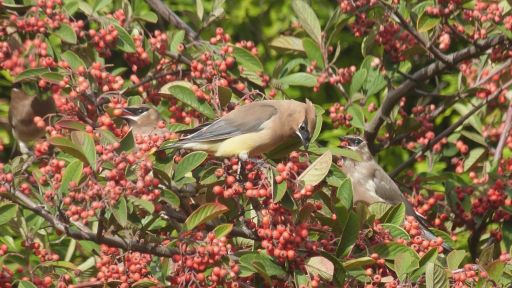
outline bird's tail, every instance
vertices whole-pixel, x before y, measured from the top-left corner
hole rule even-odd
[[[437,236],[429,229],[429,225],[428,224],[423,217],[415,213],[415,217],[419,223],[422,231],[423,237],[429,241],[437,239]],[[453,248],[446,243],[444,242],[443,241],[442,246],[444,251],[448,253],[454,250],[453,249]]]

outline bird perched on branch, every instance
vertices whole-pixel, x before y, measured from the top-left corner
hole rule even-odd
[[[242,160],[271,151],[282,143],[295,137],[299,138],[306,149],[307,149],[316,125],[316,115],[314,105],[308,100],[304,103],[293,100],[265,100],[244,105],[222,117],[210,123],[206,123],[186,132],[192,133],[176,142],[162,147],[159,149],[181,148],[205,151],[219,157],[227,157],[238,156]]]
[[[142,104],[123,108],[123,114],[119,117],[126,121],[130,127],[134,135],[140,135],[144,136],[154,134],[160,135],[164,135],[169,132],[167,129],[158,127],[161,120],[159,112],[155,108],[148,105]]]
[[[19,147],[21,153],[25,154],[29,153],[28,143],[37,139],[43,136],[45,132],[44,125],[39,125],[34,121],[36,117],[40,117],[40,121],[48,115],[57,111],[52,97],[48,97],[44,100],[41,96],[35,95],[28,96],[25,92],[18,88],[13,88],[11,91],[11,96],[8,117],[12,132],[14,137],[18,143]]]
[[[366,141],[362,138],[358,136],[345,136],[340,139],[344,146],[356,152],[362,158],[357,160],[346,157],[342,158],[342,163],[338,163],[342,171],[350,178],[352,183],[353,197],[354,202],[363,202],[370,204],[381,202],[392,204],[396,204],[403,203],[406,210],[406,215],[414,217],[419,223],[424,237],[429,240],[433,240],[437,237],[429,230],[428,225],[423,217],[417,213],[392,179],[374,159],[369,150]],[[454,250],[446,244],[442,243],[443,249],[448,252]]]

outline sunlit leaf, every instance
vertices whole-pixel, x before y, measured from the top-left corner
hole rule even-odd
[[[218,217],[224,213],[228,211],[228,207],[222,204],[218,203],[206,203],[201,206],[197,209],[186,219],[185,224],[185,230],[191,230],[201,224]]]
[[[293,0],[292,3],[292,7],[296,15],[297,16],[302,27],[316,43],[321,44],[321,28],[319,20],[314,11],[305,1],[301,0]]]
[[[207,158],[208,154],[205,152],[200,151],[196,151],[186,155],[187,156],[183,157],[177,165],[175,169],[174,176],[174,178],[178,180],[178,179],[183,178],[186,174],[190,172],[194,169],[196,168]]]
[[[297,181],[302,181],[306,185],[315,185],[321,182],[325,177],[329,171],[332,163],[332,154],[330,151],[326,151],[326,152],[314,161],[297,179]]]

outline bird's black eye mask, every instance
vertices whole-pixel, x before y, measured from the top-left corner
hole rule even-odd
[[[132,115],[137,116],[142,114],[149,110],[149,108],[147,107],[126,107],[122,109]]]
[[[300,138],[303,144],[305,149],[307,150],[310,142],[310,133],[308,129],[308,123],[307,119],[305,119],[298,128],[296,132]]]

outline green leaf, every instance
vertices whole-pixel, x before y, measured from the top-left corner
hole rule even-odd
[[[87,67],[85,63],[78,55],[73,52],[69,50],[61,54],[62,59],[66,61],[72,69],[74,71],[75,71],[80,67],[86,68]]]
[[[358,269],[363,268],[366,266],[371,265],[375,263],[375,260],[369,257],[365,256],[360,258],[347,260],[343,262],[343,267],[347,270],[354,270]]]
[[[276,38],[275,38],[271,41],[270,46],[271,47],[279,51],[282,50],[288,51],[287,50],[299,52],[305,52],[304,49],[302,40],[299,38],[291,36],[280,36]]]
[[[219,103],[221,108],[223,108],[227,106],[230,102],[233,94],[231,89],[226,87],[220,86],[217,87],[218,93]]]
[[[126,151],[126,152],[134,150],[136,146],[135,139],[134,135],[132,130],[130,130],[119,143],[120,143],[120,145],[118,149],[115,151],[120,152]]]
[[[388,230],[391,235],[394,239],[401,238],[399,239],[410,240],[410,237],[408,233],[403,229],[397,225],[388,223],[384,223],[380,225],[385,229]]]
[[[508,221],[504,221],[502,225],[503,240],[505,247],[512,247],[512,222]]]
[[[322,52],[320,48],[317,43],[310,38],[304,38],[302,41],[305,53],[310,61],[316,61],[318,67],[322,69],[325,68],[324,58],[323,57]]]
[[[346,220],[346,224],[343,230],[341,238],[338,246],[336,250],[336,257],[344,257],[348,255],[359,235],[359,232],[361,228],[360,224],[361,224],[359,217],[353,210],[349,210],[348,219]]]
[[[430,249],[428,252],[423,255],[419,261],[419,268],[410,275],[411,280],[416,281],[425,274],[426,267],[428,263],[435,263],[436,260],[438,255],[437,249],[433,248],[435,249]]]
[[[200,102],[197,98],[195,94],[190,88],[185,86],[187,82],[183,83],[184,82],[175,83],[177,82],[172,82],[165,85],[160,89],[160,93],[166,94],[170,94],[185,104],[191,107],[202,114],[211,119],[216,118],[216,115],[213,109],[208,103],[204,102]]]
[[[274,186],[273,202],[277,203],[281,201],[285,194],[287,189],[287,185],[286,181],[283,181],[283,182]]]
[[[55,123],[55,126],[65,129],[70,130],[84,131],[86,129],[86,125],[82,122],[77,120],[66,119],[62,119]]]
[[[305,185],[315,185],[321,182],[325,177],[328,173],[332,163],[332,154],[330,151],[326,151],[326,152],[314,161],[297,179],[298,183],[302,181]]]
[[[10,203],[8,203],[1,206],[0,207],[0,225],[3,225],[7,223],[16,217],[17,211],[17,205]]]
[[[185,35],[185,31],[181,30],[180,30],[175,33],[174,34],[170,41],[169,50],[173,53],[177,53],[178,51],[178,46],[183,42]]]
[[[347,210],[351,208],[352,208],[353,202],[353,197],[352,184],[349,178],[348,178],[344,180],[343,180],[342,184],[338,187],[336,195],[336,200],[337,198],[339,202],[335,205],[341,205],[347,209]]]
[[[468,171],[469,170],[475,166],[479,162],[486,152],[486,149],[479,147],[470,150],[468,157],[464,160],[464,172]]]
[[[251,252],[241,256],[239,260],[241,264],[248,268],[253,272],[257,272],[253,264],[256,262],[263,264],[264,272],[269,276],[275,276],[284,275],[287,273],[283,269],[272,260],[269,256],[255,252]]]
[[[429,288],[448,288],[449,286],[449,281],[447,273],[444,268],[436,264],[432,263],[428,263],[426,269],[426,287]]]
[[[197,151],[186,155],[177,165],[175,169],[174,175],[174,179],[178,180],[182,178],[188,173],[199,166],[207,157],[209,155],[205,152],[201,151]]]
[[[83,131],[75,131],[71,132],[71,138],[73,143],[80,147],[83,153],[88,161],[89,164],[95,171],[96,167],[96,146],[93,137],[89,134]]]
[[[331,261],[324,257],[320,256],[316,256],[310,258],[305,261],[305,267],[308,273],[314,275],[318,275],[320,278],[325,280],[329,282],[333,280],[332,279],[334,274],[334,265]]]
[[[50,83],[57,84],[64,79],[64,76],[62,74],[55,72],[48,72],[41,75],[41,78],[49,82]]]
[[[136,17],[146,22],[151,23],[157,23],[158,19],[158,15],[151,11],[142,11],[141,13],[136,15]]]
[[[372,73],[368,73],[367,76],[368,80],[366,83],[367,93],[367,97],[369,97],[375,94],[385,88],[387,83],[384,77],[377,71],[372,71]]]
[[[302,72],[297,72],[299,73],[294,73],[286,76],[280,79],[279,80],[280,83],[285,85],[294,86],[314,87],[317,83],[317,79],[315,76],[308,73]]]
[[[180,204],[180,198],[172,191],[167,189],[163,189],[162,191],[161,198],[169,204],[174,208],[179,208]]]
[[[220,224],[222,225],[218,225],[213,231],[217,239],[222,238],[220,237],[226,236],[231,232],[233,228],[233,224]]]
[[[33,69],[28,69],[18,74],[14,80],[15,83],[28,79],[36,78],[36,77],[40,76],[45,73],[49,72],[51,71],[47,68],[35,68]]]
[[[49,267],[58,267],[68,269],[73,271],[78,269],[78,267],[74,264],[68,261],[49,261],[47,262],[41,263],[42,266]]]
[[[383,223],[388,223],[393,224],[399,226],[404,222],[405,214],[405,205],[401,203],[396,205],[395,205],[388,209],[384,215],[380,218]]]
[[[462,135],[471,140],[485,147],[487,144],[484,138],[481,134],[475,133],[465,130],[464,129],[461,133]]]
[[[99,0],[95,2],[93,9],[93,13],[97,12],[109,5],[112,1],[108,0]]]
[[[58,29],[54,31],[54,34],[58,36],[62,41],[72,44],[76,44],[77,42],[77,36],[72,28],[67,24],[61,23],[59,28]]]
[[[128,196],[128,200],[136,206],[141,208],[145,210],[150,213],[153,213],[155,209],[154,204],[150,201],[139,198],[132,196]]]
[[[75,182],[75,184],[78,184],[83,172],[83,162],[79,160],[75,160],[75,161],[70,162],[65,169],[63,175],[61,183],[59,190],[59,194],[61,195],[63,194],[67,194],[70,182]]]
[[[397,274],[398,278],[402,281],[404,281],[408,274],[415,270],[415,269],[419,268],[419,259],[416,257],[414,257],[407,253],[402,253],[398,254],[394,261],[394,270]]]
[[[446,260],[447,262],[447,266],[449,270],[456,270],[460,265],[466,256],[466,252],[463,250],[452,250],[448,255]]]
[[[17,287],[20,288],[37,288],[33,283],[28,281],[22,280],[20,280]]]
[[[128,222],[128,213],[126,199],[122,196],[117,202],[112,212],[114,216],[117,221],[122,227],[126,227],[126,226]]]
[[[347,114],[348,113],[353,116],[351,122],[350,120],[351,125],[357,128],[364,129],[364,123],[365,123],[364,119],[364,115],[362,109],[362,107],[356,104],[355,105],[351,105],[347,110]]]
[[[130,287],[137,288],[141,288],[158,287],[159,283],[155,281],[148,279],[142,279],[132,284]]]
[[[350,87],[350,95],[354,95],[356,92],[360,91],[363,86],[363,85],[367,79],[367,75],[368,73],[366,69],[363,69],[359,70],[353,75]]]
[[[263,66],[259,59],[247,50],[243,48],[235,46],[233,46],[233,55],[236,59],[238,65],[243,67],[245,73],[245,71],[256,73],[264,71],[263,70]]]
[[[405,245],[393,242],[388,243],[375,245],[374,247],[371,247],[371,251],[379,254],[380,257],[385,259],[394,260],[395,260],[398,255],[403,253],[407,253],[411,255],[412,257],[419,258],[418,254],[411,248]]]
[[[49,143],[54,146],[58,148],[64,152],[73,156],[79,159],[83,162],[89,164],[87,157],[86,157],[81,148],[81,147],[72,142],[67,138],[60,136],[56,136],[49,139]]]
[[[129,33],[121,26],[117,23],[115,22],[110,23],[113,24],[115,28],[118,32],[118,39],[116,44],[117,48],[118,48],[124,52],[129,53],[135,53],[136,51],[135,43]]]
[[[347,273],[342,264],[334,255],[325,251],[319,250],[318,253],[322,256],[329,260],[334,266],[333,281],[337,288],[338,287],[344,287],[344,284],[347,277],[346,276]]]
[[[317,44],[321,45],[321,28],[320,23],[314,11],[305,1],[301,0],[293,0],[292,3],[292,7],[302,27]]]
[[[435,27],[441,22],[441,18],[437,17],[433,17],[427,14],[428,13],[423,13],[418,19],[417,24],[417,28],[418,32],[422,33],[423,32],[427,32],[431,30]]]
[[[202,2],[202,0],[196,0],[196,7],[197,15],[200,21],[204,20],[203,19],[204,13],[204,6]]]
[[[201,206],[193,212],[191,214],[186,220],[184,224],[186,230],[191,230],[199,225],[204,223],[212,219],[216,218],[229,210],[225,205],[218,203],[206,203]]]

